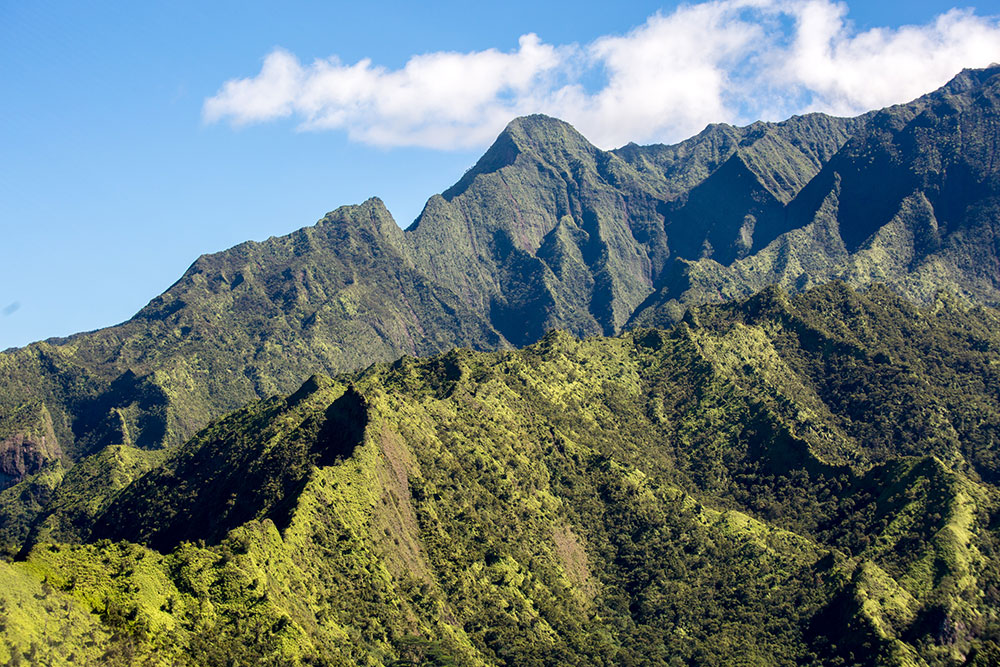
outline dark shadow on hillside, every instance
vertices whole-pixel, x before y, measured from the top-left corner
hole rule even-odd
[[[90,538],[137,541],[166,553],[184,541],[220,542],[229,531],[251,520],[271,519],[282,532],[289,525],[301,494],[316,465],[332,465],[347,458],[362,441],[368,417],[364,398],[351,387],[323,411],[308,417],[290,432],[280,433],[281,421],[295,405],[295,398],[276,404],[265,403],[253,411],[238,413],[188,444],[171,460],[129,486],[97,520]]]

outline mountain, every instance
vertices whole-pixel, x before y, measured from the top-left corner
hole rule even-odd
[[[706,245],[729,233],[735,239],[746,212],[732,210],[761,196],[785,198],[819,170],[820,158],[832,153],[862,121],[832,118],[816,114],[772,125],[761,123],[745,128],[716,125],[678,146],[627,147],[610,153],[595,148],[566,123],[539,115],[514,120],[480,161],[453,187],[430,201],[406,235],[415,254],[430,273],[484,312],[508,341],[520,345],[535,341],[550,328],[563,327],[579,335],[617,333],[661,278],[671,256],[698,257]],[[721,190],[740,200],[729,207],[714,205],[716,220],[697,220],[708,193]],[[769,178],[784,184],[772,193],[754,171],[767,166]],[[770,162],[771,153],[782,151],[783,162]]]
[[[211,420],[258,398],[291,391],[313,372],[337,373],[407,354],[433,354],[457,345],[483,350],[530,344],[555,327],[580,335],[613,335],[627,328],[677,322],[690,305],[746,297],[773,283],[796,291],[837,278],[860,288],[879,281],[918,303],[930,303],[942,287],[976,303],[1000,304],[997,221],[998,67],[963,72],[942,89],[910,103],[847,120],[815,114],[739,128],[715,124],[681,144],[598,150],[564,121],[533,115],[513,121],[473,168],[452,187],[430,199],[414,225],[402,232],[378,199],[337,209],[311,228],[199,258],[179,281],[125,324],[0,354],[0,482],[11,484],[58,457],[73,461],[113,443],[149,448],[178,445]]]
[[[715,124],[682,144],[598,150],[564,121],[533,115],[513,121],[474,167],[452,187],[430,199],[414,225],[401,232],[379,199],[337,209],[315,225],[281,238],[247,243],[198,259],[179,281],[125,324],[0,353],[0,483],[11,484],[58,458],[73,461],[111,444],[155,448],[179,445],[208,422],[257,398],[292,391],[312,372],[339,373],[405,354],[429,355],[459,345],[485,351],[529,344],[554,327],[579,335],[614,335],[629,327],[676,323],[688,306],[748,296],[773,283],[796,291],[837,278],[860,288],[878,281],[923,304],[944,287],[976,303],[998,304],[997,102],[1000,68],[965,71],[942,89],[910,103],[848,120],[815,114],[739,128]]]
[[[0,352],[0,662],[121,664],[478,665],[614,664],[985,665],[1000,661],[1000,312],[999,67],[965,71],[944,87],[916,101],[846,120],[815,114],[739,128],[715,124],[681,144],[599,150],[563,121],[538,115],[515,119],[456,185],[430,199],[412,227],[402,231],[378,199],[336,209],[310,228],[199,258],[175,284],[122,325]]]
[[[460,348],[432,358],[404,358],[338,377],[313,376],[292,394],[255,402],[213,423],[168,453],[113,446],[65,471],[41,472],[0,493],[0,507],[49,487],[60,498],[29,523],[21,559],[0,563],[0,660],[118,664],[504,665],[697,664],[794,665],[989,665],[1000,655],[1000,365],[1000,311],[966,305],[948,294],[919,307],[881,286],[861,293],[836,280],[795,296],[776,286],[739,303],[696,307],[671,329],[640,329],[615,337],[578,338],[556,330],[525,349],[484,353]],[[118,481],[113,488],[92,483],[102,472]]]
[[[870,115],[864,123],[784,209],[790,230],[773,238],[757,252],[733,262],[680,258],[670,277],[632,318],[634,324],[677,319],[686,305],[745,297],[772,283],[798,290],[836,278],[858,287],[881,281],[915,302],[929,304],[943,287],[975,303],[1000,304],[1000,170],[996,157],[1000,148],[1000,68],[964,71],[943,88],[909,104],[892,107]]]
[[[181,443],[209,421],[254,399],[292,390],[314,371],[341,372],[407,354],[426,355],[461,345],[483,350],[530,343],[555,326],[580,334],[617,333],[660,278],[672,252],[663,222],[667,207],[709,174],[744,174],[733,187],[746,189],[745,200],[763,188],[771,198],[788,199],[862,121],[814,115],[740,129],[718,124],[678,146],[627,147],[617,152],[600,152],[566,123],[539,115],[514,120],[485,155],[453,188],[431,199],[411,229],[401,232],[379,199],[335,210],[313,227],[260,243],[250,242],[197,260],[177,283],[123,325],[0,353],[0,474],[12,483],[55,457],[74,460],[114,443],[152,449]],[[709,230],[742,225],[744,214],[727,211],[728,218]],[[758,183],[758,173],[768,173],[770,191]],[[704,239],[684,240],[699,253]],[[692,219],[691,205],[677,214]]]

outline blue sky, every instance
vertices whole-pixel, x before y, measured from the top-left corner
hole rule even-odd
[[[134,3],[11,1],[0,3],[0,337],[0,349],[122,322],[177,279],[197,255],[304,227],[338,206],[380,196],[403,227],[415,218],[427,197],[448,187],[472,164],[511,116],[536,110],[566,117],[599,145],[680,140],[712,121],[743,122],[815,109],[844,114],[906,100],[934,88],[961,68],[1000,60],[1000,2],[957,5],[946,2],[852,2],[842,6],[827,0],[726,0],[683,6],[651,2],[359,3],[148,2]],[[890,69],[889,79],[872,75]]]

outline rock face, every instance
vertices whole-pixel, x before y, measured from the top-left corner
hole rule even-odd
[[[63,455],[54,431],[51,416],[43,405],[23,407],[0,420],[0,489],[38,471],[48,462],[58,459]]]
[[[837,278],[859,288],[881,281],[916,303],[931,303],[944,288],[975,303],[1000,304],[1000,164],[996,159],[1000,146],[1000,69],[966,70],[941,89],[914,102],[872,113],[799,193],[782,209],[788,231],[773,236],[743,258],[679,258],[671,275],[633,316],[634,324],[675,321],[686,305],[741,298],[775,283],[796,291]]]
[[[1000,68],[963,72],[944,88],[912,102],[848,120],[815,114],[739,128],[715,124],[681,144],[598,150],[565,122],[543,116],[516,118],[460,182],[429,200],[415,224],[403,232],[378,199],[337,209],[316,224],[280,238],[248,243],[197,260],[178,282],[125,323],[104,330],[39,343],[0,355],[0,418],[30,403],[43,403],[51,413],[52,429],[67,456],[75,460],[112,443],[157,448],[181,443],[209,421],[256,398],[290,392],[314,372],[336,373],[409,355],[427,355],[458,346],[484,350],[526,345],[556,327],[578,335],[615,334],[633,326],[676,323],[691,305],[744,298],[774,283],[794,292],[835,279],[860,288],[878,282],[919,303],[931,303],[942,287],[981,305],[1000,304],[1000,188],[996,156],[1000,148]]]
[[[51,458],[47,454],[45,437],[41,438],[41,442],[34,442],[21,434],[13,437],[0,441],[0,485],[6,486],[40,470],[43,464]]]

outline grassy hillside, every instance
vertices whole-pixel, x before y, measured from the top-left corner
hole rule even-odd
[[[39,624],[56,622],[47,607],[86,611],[70,618],[71,636],[57,647],[34,639],[30,628],[6,635],[11,651],[56,658],[81,633],[92,633],[90,650],[120,664],[363,664],[369,665],[754,664],[953,665],[989,661],[1000,639],[1000,547],[996,434],[1000,424],[998,312],[943,299],[930,308],[916,308],[883,287],[861,294],[835,283],[795,297],[774,289],[744,303],[698,309],[672,330],[647,329],[612,338],[581,339],[555,331],[525,350],[488,353],[459,349],[428,359],[403,358],[350,376],[312,378],[294,394],[257,403],[214,423],[141,476],[99,501],[74,534],[33,532],[8,576],[51,589],[34,617]],[[44,520],[60,526],[60,508]],[[0,597],[16,606],[13,589]]]

